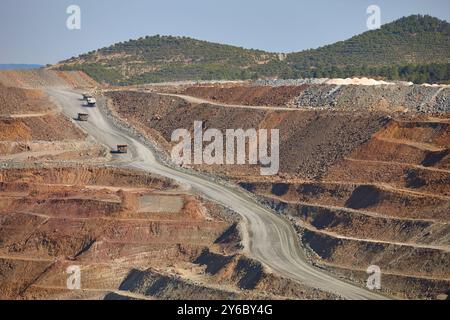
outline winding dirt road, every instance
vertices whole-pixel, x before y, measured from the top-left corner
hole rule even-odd
[[[243,217],[242,228],[244,247],[248,254],[263,263],[274,272],[313,287],[337,294],[347,299],[385,299],[385,297],[379,294],[343,281],[309,264],[306,259],[299,242],[298,236],[290,223],[286,220],[265,208],[249,196],[231,187],[207,179],[198,175],[164,165],[157,161],[150,148],[146,146],[128,133],[120,129],[108,120],[101,112],[99,108],[92,108],[84,107],[79,93],[63,89],[46,89],[47,94],[61,107],[63,114],[70,118],[75,118],[78,112],[85,112],[89,114],[88,122],[78,122],[79,126],[100,143],[112,149],[118,144],[128,144],[130,153],[123,155],[113,155],[112,163],[123,166],[133,167],[170,178],[190,187],[205,196],[233,210]]]

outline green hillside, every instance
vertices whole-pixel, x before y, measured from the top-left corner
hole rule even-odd
[[[98,81],[119,85],[181,80],[189,80],[279,78],[367,76],[391,79],[398,79],[419,82],[448,82],[450,78],[450,23],[428,16],[413,15],[382,26],[379,30],[369,31],[346,40],[319,48],[290,54],[280,58],[278,54],[203,41],[185,37],[159,36],[147,37],[120,43],[75,57],[62,62],[54,67],[64,70],[83,70]]]
[[[120,43],[67,60],[62,62],[60,67],[65,70],[70,69],[82,70],[86,72],[97,80],[120,84],[153,82],[198,79],[234,79],[249,78],[254,74],[247,70],[260,64],[265,64],[277,58],[277,55],[259,50],[251,50],[233,46],[208,42],[185,37],[162,36],[156,35]]]
[[[316,49],[290,54],[288,58],[288,62],[294,70],[308,76],[328,76],[332,75],[337,76],[344,74],[378,74],[377,70],[384,70],[388,67],[400,66],[413,68],[418,65],[428,65],[432,63],[443,64],[450,64],[450,23],[428,16],[415,15],[402,18],[391,23],[384,25],[378,30],[369,31],[346,40]],[[391,74],[395,75],[394,67]]]

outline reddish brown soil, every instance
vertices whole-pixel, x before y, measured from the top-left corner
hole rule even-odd
[[[278,87],[262,86],[244,86],[226,87],[210,86],[212,87],[202,86],[190,87],[185,90],[184,94],[197,97],[228,104],[261,106],[284,106],[292,99],[300,94],[304,90],[308,87],[306,84],[301,86],[282,86]]]
[[[37,117],[18,118],[4,119],[0,119],[0,140],[5,141],[30,141],[35,140],[52,141],[84,139],[87,136],[77,128],[68,120],[64,117],[59,115],[47,115],[49,116]]]
[[[31,113],[46,112],[51,109],[50,104],[46,100],[41,92],[37,90],[29,90],[11,87],[6,87],[0,83],[0,115],[18,114]]]
[[[448,279],[449,273],[449,253],[437,250],[422,248],[414,248],[392,244],[376,243],[343,239],[339,239],[319,233],[309,231],[305,231],[302,238],[303,242],[312,248],[321,258],[328,262],[348,268],[365,269],[373,263],[373,259],[377,259],[378,265],[387,272],[422,277],[426,276],[431,278],[440,279]]]
[[[98,83],[83,73],[78,71],[63,71],[65,72],[43,69],[35,69],[31,70],[5,70],[0,72],[0,83],[8,87],[29,88],[59,87],[74,88],[93,88],[98,87]]]
[[[121,281],[120,273],[105,275],[92,268],[100,262],[109,268],[120,268],[123,276],[134,267],[167,267],[174,263],[192,260],[206,246],[213,246],[214,241],[231,225],[218,215],[220,209],[213,204],[201,202],[197,197],[180,194],[185,204],[179,213],[164,213],[138,212],[140,195],[167,191],[175,187],[170,181],[136,171],[112,169],[66,167],[68,168],[1,170],[0,175],[0,276],[1,280],[0,297],[4,299],[26,297],[31,287],[34,296],[41,289],[59,286],[66,294],[64,279],[65,265],[76,264],[93,271],[86,274],[83,283],[86,287],[109,290]],[[23,270],[29,270],[27,277],[20,277]]]
[[[312,182],[295,183],[247,182],[241,182],[242,186],[252,192],[263,195],[268,198],[283,201],[287,203],[303,203],[313,205],[332,206],[336,207],[361,210],[363,212],[376,213],[382,216],[396,218],[406,218],[428,220],[434,220],[448,223],[450,220],[448,213],[450,209],[450,199],[443,198],[437,195],[433,196],[432,194],[408,193],[406,189],[402,190],[388,189],[381,186],[367,184]]]

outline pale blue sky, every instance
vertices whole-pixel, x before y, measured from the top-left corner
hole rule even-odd
[[[170,35],[183,35],[205,40],[277,52],[291,52],[316,47],[346,39],[356,34],[366,31],[366,8],[372,4],[380,5],[382,24],[404,16],[417,13],[430,15],[450,21],[450,0],[314,0],[310,1],[294,0],[229,0],[225,1],[203,0],[26,0],[0,0],[0,63],[51,63],[117,42],[153,34]],[[81,30],[67,30],[66,25],[66,8],[72,4],[80,5],[81,11]]]

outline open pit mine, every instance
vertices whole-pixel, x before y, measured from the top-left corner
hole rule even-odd
[[[81,72],[38,69],[25,71],[0,71],[0,299],[448,299],[450,286],[450,87],[375,82],[370,80],[276,81],[194,82],[117,87],[100,84]],[[260,164],[176,164],[171,160],[172,134],[179,127],[192,131],[194,121],[201,121],[204,129],[279,129],[279,171],[273,175],[260,175]],[[379,286],[368,287],[369,267],[381,273]]]

